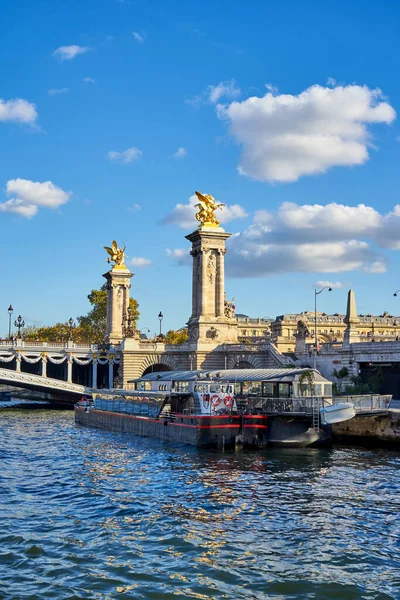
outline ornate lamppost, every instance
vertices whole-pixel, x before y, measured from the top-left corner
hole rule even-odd
[[[9,321],[8,339],[10,340],[11,338],[11,321],[13,310],[14,310],[11,304],[10,305],[8,309]]]
[[[163,315],[161,311],[160,311],[158,315],[158,318],[160,322],[160,329],[159,336],[162,337],[162,325]]]
[[[21,339],[21,329],[25,326],[25,322],[21,316],[20,314],[15,321],[14,324],[17,329],[18,329],[17,338],[20,339]]]
[[[314,290],[315,298],[314,309],[315,307],[314,314],[314,327],[315,325],[314,334],[314,345],[313,368],[316,369],[316,356],[318,349],[318,344],[317,323],[317,295],[321,294],[326,288],[330,292],[332,291],[332,287],[324,286],[321,290],[317,291],[316,289]]]
[[[68,327],[68,341],[73,341],[72,332],[73,329],[75,325],[74,321],[71,316],[67,323]]]
[[[189,355],[189,357],[188,357],[190,361],[190,368],[191,372],[193,370],[192,365],[193,367],[193,360],[195,359],[195,355]]]

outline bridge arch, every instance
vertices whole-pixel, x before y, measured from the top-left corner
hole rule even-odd
[[[143,376],[147,374],[152,372],[163,371],[171,371],[178,370],[175,360],[170,356],[166,355],[162,356],[154,354],[146,356],[142,363],[140,370]]]
[[[251,356],[244,355],[243,357],[235,355],[230,355],[227,360],[227,369],[247,369],[262,368],[262,360],[256,356],[251,355]]]

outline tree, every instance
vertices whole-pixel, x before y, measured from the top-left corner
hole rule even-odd
[[[107,291],[106,284],[103,284],[99,290],[93,289],[88,296],[89,302],[93,308],[89,311],[87,315],[81,316],[77,318],[79,325],[87,340],[93,343],[99,343],[104,340],[106,331],[107,305]],[[139,307],[138,302],[134,299],[130,297],[129,305],[132,310],[131,317],[135,326],[140,314],[138,309]]]
[[[185,329],[175,330],[169,330],[166,334],[164,340],[166,344],[181,344],[187,341],[188,339],[188,332],[187,328],[183,328]]]
[[[300,374],[298,378],[299,386],[300,391],[302,396],[308,396],[308,395],[312,396],[313,388],[314,376],[314,372],[311,370],[305,370]]]
[[[343,384],[343,379],[347,377],[349,374],[348,368],[346,367],[342,367],[339,371],[336,369],[333,370],[332,374],[333,378],[334,376],[338,381],[337,385],[338,393],[341,393]]]
[[[23,339],[33,341],[38,340],[52,342],[67,342],[71,337],[73,341],[80,343],[100,343],[104,340],[106,331],[107,307],[107,294],[106,283],[99,290],[93,289],[88,296],[89,301],[92,307],[88,314],[77,317],[78,325],[71,329],[67,323],[57,323],[52,326],[46,326],[42,327],[30,326],[26,327],[23,334]],[[135,326],[140,314],[138,302],[134,299],[130,298],[129,306],[132,310],[131,316]]]

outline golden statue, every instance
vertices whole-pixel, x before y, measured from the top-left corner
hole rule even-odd
[[[104,245],[104,247],[109,255],[106,262],[110,263],[112,261],[114,262],[116,267],[126,268],[124,263],[126,244],[123,249],[119,248],[116,241],[113,239],[111,248]]]
[[[199,208],[199,210],[196,214],[196,218],[202,225],[214,227],[218,227],[220,223],[216,218],[215,211],[219,208],[221,209],[226,205],[222,203],[217,203],[213,197],[209,194],[204,195],[197,191],[195,193],[200,202],[194,206]]]

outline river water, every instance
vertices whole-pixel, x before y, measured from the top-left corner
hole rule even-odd
[[[370,451],[357,448],[270,450],[259,453],[214,453],[148,439],[77,427],[71,411],[0,409],[0,598],[8,600],[33,599],[177,599],[181,598],[274,599],[400,599],[400,520],[399,515],[400,453],[381,450]]]

